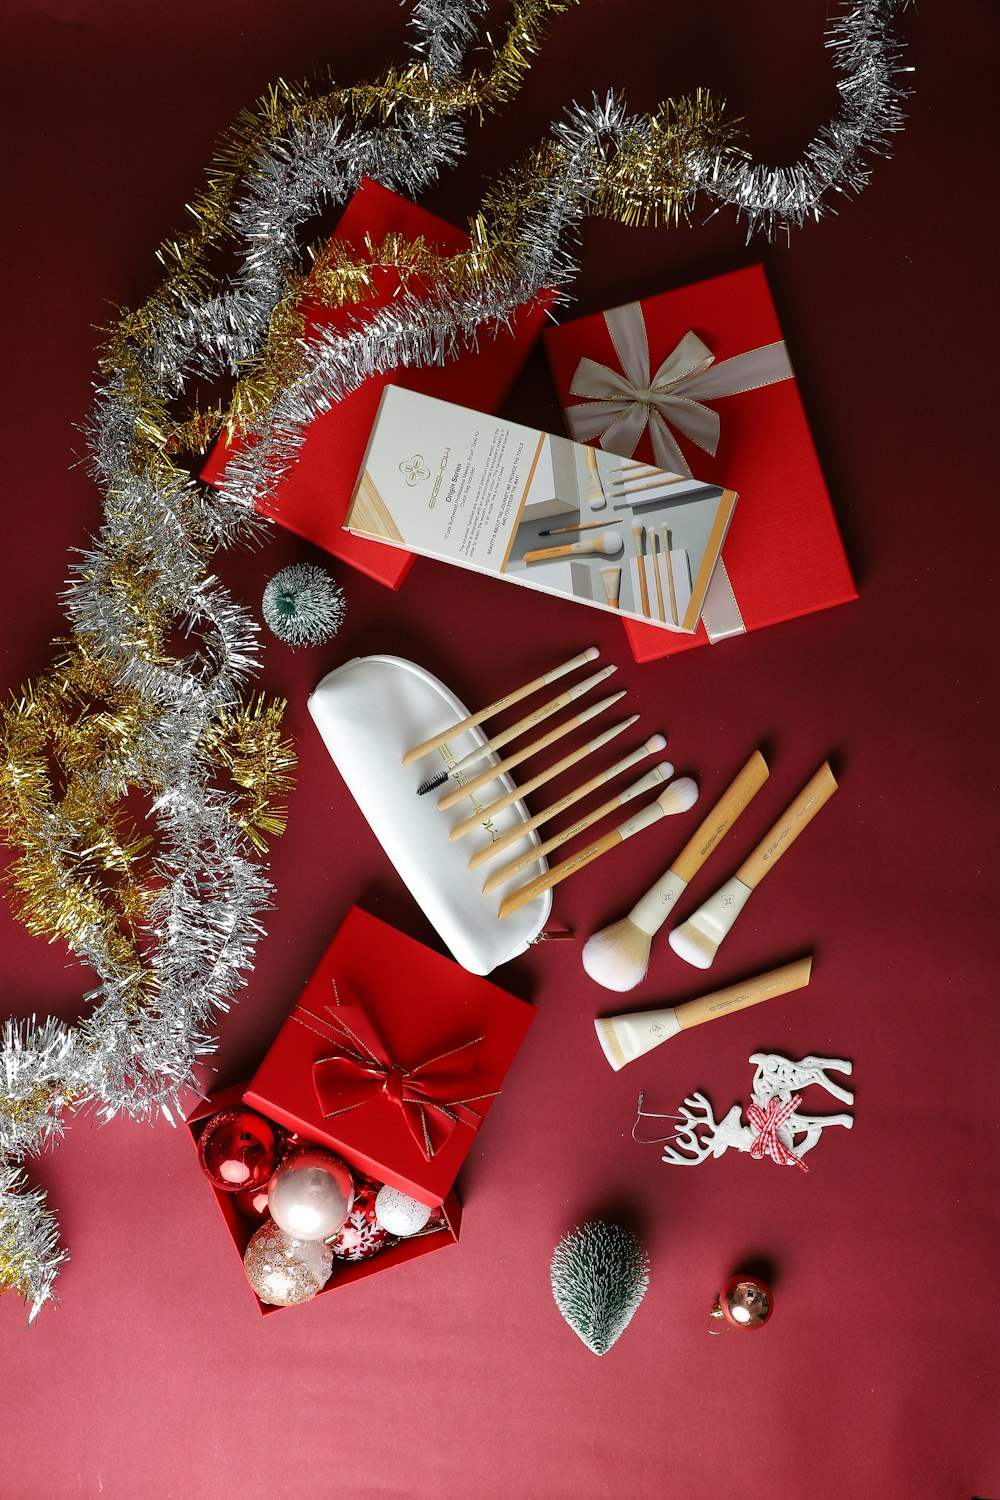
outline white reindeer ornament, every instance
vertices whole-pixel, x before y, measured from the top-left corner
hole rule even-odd
[[[633,1138],[641,1117],[677,1120],[679,1126],[671,1136],[654,1138],[656,1144],[664,1143],[663,1161],[675,1165],[696,1165],[710,1158],[719,1158],[730,1146],[759,1159],[767,1154],[776,1162],[809,1170],[801,1158],[817,1143],[824,1129],[835,1124],[852,1129],[854,1116],[845,1113],[823,1116],[800,1113],[800,1090],[814,1083],[845,1103],[853,1104],[853,1093],[826,1075],[829,1068],[849,1076],[853,1067],[849,1060],[808,1056],[796,1063],[778,1054],[753,1053],[748,1061],[756,1066],[750,1103],[746,1108],[747,1124],[742,1123],[742,1106],[736,1103],[720,1122],[716,1122],[709,1100],[699,1091],[686,1098],[678,1115],[666,1115],[644,1110],[641,1093]]]

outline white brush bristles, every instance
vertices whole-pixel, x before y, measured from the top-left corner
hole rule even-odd
[[[669,933],[668,938],[671,947],[678,956],[695,967],[706,969],[711,966],[721,941],[718,936],[705,932],[691,920]]]
[[[691,808],[697,800],[699,792],[698,784],[691,777],[682,777],[672,783],[660,796],[657,801],[663,813],[668,816],[679,814]]]
[[[591,978],[607,989],[619,992],[629,991],[640,983],[647,973],[652,939],[627,916],[611,926],[591,936],[584,945],[582,957],[584,969]]]
[[[657,732],[645,742],[644,748],[651,753],[658,753],[666,747],[667,741],[665,736]]]

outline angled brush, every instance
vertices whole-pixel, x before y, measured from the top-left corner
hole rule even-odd
[[[754,890],[838,788],[828,763],[824,763],[783,815],[739,868],[735,876],[723,886],[683,924],[669,934],[669,941],[676,954],[699,968],[709,968],[720,945]]]
[[[616,1071],[682,1031],[807,986],[811,975],[812,956],[671,1008],[665,1008],[596,1019],[595,1026],[599,1042],[610,1065]]]

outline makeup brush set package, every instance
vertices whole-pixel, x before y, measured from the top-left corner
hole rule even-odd
[[[452,1183],[501,1094],[505,1077],[535,1015],[532,1007],[355,907],[351,909],[250,1083],[224,1091],[200,1104],[187,1125],[261,1313],[335,1293],[366,1278],[457,1243],[463,1213]]]
[[[384,392],[344,525],[353,535],[375,540],[655,625],[666,633],[694,634],[738,497],[733,490],[616,457],[565,439],[391,385]]]
[[[567,430],[577,441],[600,444],[601,466],[608,460],[644,462],[738,490],[740,498],[694,634],[668,633],[629,617],[624,627],[635,659],[647,662],[856,599],[855,589],[795,375],[763,267],[756,265],[545,329],[543,341]]]

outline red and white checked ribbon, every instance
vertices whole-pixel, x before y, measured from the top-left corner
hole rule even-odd
[[[778,1164],[792,1164],[807,1172],[808,1167],[801,1159],[788,1149],[778,1136],[778,1130],[794,1112],[801,1102],[800,1096],[794,1095],[782,1105],[776,1096],[771,1097],[765,1111],[752,1102],[747,1108],[747,1119],[756,1133],[750,1148],[750,1156],[759,1159],[769,1154]]]

